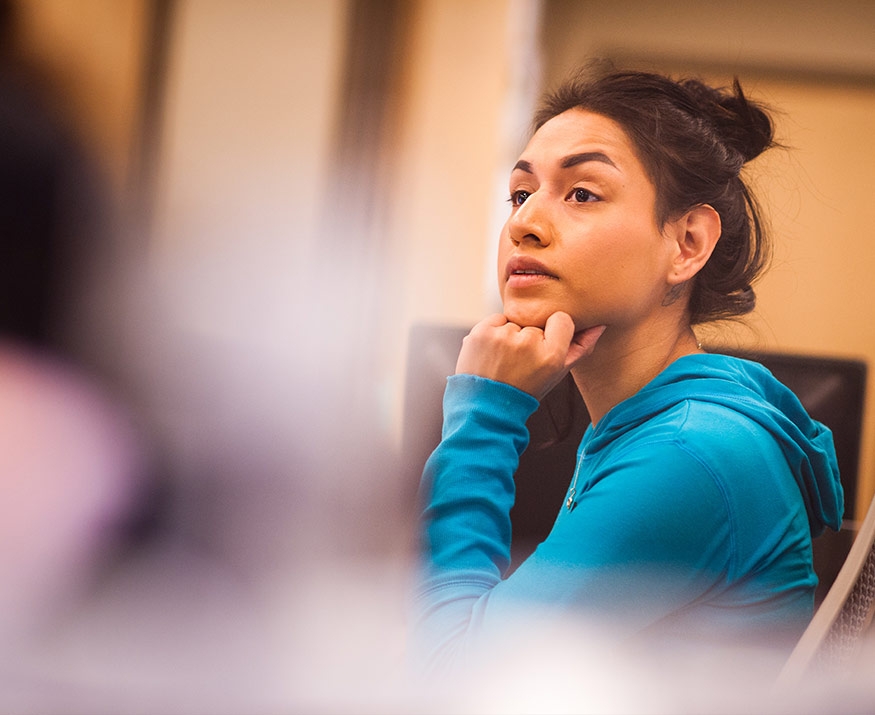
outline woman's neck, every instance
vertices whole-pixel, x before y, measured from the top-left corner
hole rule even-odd
[[[642,335],[635,336],[615,335],[608,329],[598,343],[595,351],[572,370],[573,379],[583,398],[593,424],[597,423],[612,407],[636,393],[678,358],[701,351],[696,336],[688,326],[668,337],[663,332],[659,339]]]

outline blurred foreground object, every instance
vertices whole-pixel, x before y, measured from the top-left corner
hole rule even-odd
[[[8,343],[0,346],[0,477],[3,497],[0,503],[0,637],[23,636],[72,602],[93,574],[100,555],[106,555],[127,510],[136,451],[132,430],[121,416],[94,388],[72,371],[55,362]]]

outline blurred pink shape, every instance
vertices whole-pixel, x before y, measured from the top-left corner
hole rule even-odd
[[[101,553],[113,546],[114,530],[129,506],[137,451],[133,430],[121,411],[84,377],[58,362],[9,343],[0,345],[0,636],[24,635],[62,607],[70,604],[89,582]]]

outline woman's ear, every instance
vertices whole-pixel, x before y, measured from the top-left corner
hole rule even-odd
[[[679,285],[693,278],[705,264],[710,257],[721,234],[722,229],[720,216],[714,208],[706,203],[693,208],[673,222],[675,231],[673,231],[677,246],[668,278],[670,285]]]

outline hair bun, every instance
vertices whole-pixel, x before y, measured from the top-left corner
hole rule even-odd
[[[744,94],[737,76],[733,82],[732,88],[714,89],[696,80],[688,80],[683,83],[699,106],[699,110],[711,121],[724,144],[740,154],[744,162],[750,161],[774,145],[774,127],[768,114],[760,104],[748,99]]]

